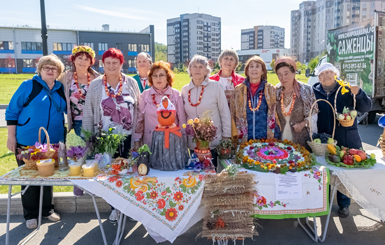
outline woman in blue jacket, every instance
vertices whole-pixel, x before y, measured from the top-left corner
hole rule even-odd
[[[6,110],[6,117],[8,132],[7,148],[11,151],[17,153],[20,147],[34,145],[38,138],[38,131],[40,127],[44,127],[48,132],[51,143],[57,143],[64,140],[65,131],[64,122],[64,112],[66,112],[66,101],[62,84],[56,80],[64,69],[64,65],[57,56],[53,54],[40,58],[37,68],[38,75],[35,75],[32,79],[24,81],[17,90],[13,96]],[[33,229],[37,227],[37,221],[39,209],[39,204],[40,186],[30,186],[22,196],[23,210],[27,228]],[[60,220],[60,216],[54,212],[52,201],[52,187],[46,186],[43,191],[42,215],[52,221],[56,221]],[[16,160],[19,166],[23,165],[24,161]],[[42,139],[42,143],[46,143],[45,135]],[[21,190],[25,189],[24,185]]]
[[[336,93],[340,86],[335,80],[335,76],[339,77],[339,72],[336,67],[329,63],[323,63],[316,71],[316,75],[319,77],[320,83],[313,84],[313,88],[316,99],[324,99],[330,102],[334,106],[334,102]],[[356,110],[363,113],[370,111],[372,105],[371,100],[361,88],[352,85],[349,92],[342,95],[339,90],[336,104],[337,108],[333,108],[338,112],[341,113],[344,107],[348,107],[352,111],[354,104],[353,94],[356,96]],[[336,126],[334,138],[338,141],[337,145],[358,149],[362,147],[362,142],[358,130],[356,119],[351,127],[344,127],[336,121]],[[325,102],[320,101],[318,104],[319,111],[317,124],[318,128],[318,133],[325,133],[332,135],[334,124],[333,109]],[[343,218],[349,215],[350,198],[346,196],[338,191],[337,194],[337,200],[339,207],[338,215]]]

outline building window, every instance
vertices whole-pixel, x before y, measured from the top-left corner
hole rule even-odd
[[[39,59],[23,59],[23,67],[32,67],[32,68],[37,66],[38,60]]]
[[[131,67],[136,67],[136,63],[135,60],[128,60],[128,66]]]
[[[116,43],[116,49],[117,49],[121,50],[122,48],[122,43]]]
[[[98,47],[99,49],[97,50],[102,51],[107,51],[108,49],[108,44],[106,43],[98,43]]]
[[[84,42],[86,43],[81,43],[81,45],[87,46],[93,49],[94,49],[94,43],[90,43]]]
[[[137,52],[137,44],[128,44],[128,51]]]
[[[56,51],[72,51],[72,50],[75,45],[76,44],[68,43],[53,43],[53,50]]]
[[[42,43],[40,42],[21,42],[22,48],[22,50],[34,50],[41,51],[42,49]]]
[[[149,52],[149,45],[147,44],[140,44],[141,53],[142,52]]]
[[[11,41],[0,41],[0,50],[11,50],[15,49],[13,47],[13,42]]]
[[[15,59],[11,58],[3,58],[5,59],[0,59],[0,67],[5,68],[14,68],[15,66]]]

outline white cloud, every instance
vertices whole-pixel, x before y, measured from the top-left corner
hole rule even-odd
[[[128,11],[126,13],[118,11],[113,11],[101,9],[94,8],[82,5],[74,4],[78,7],[77,8],[88,11],[101,14],[110,16],[123,18],[137,20],[149,20],[151,19],[140,16],[136,16],[130,13],[132,12]],[[146,16],[145,14],[144,16]]]

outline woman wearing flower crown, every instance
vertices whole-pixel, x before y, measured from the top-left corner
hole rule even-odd
[[[128,136],[118,147],[118,153],[115,154],[114,158],[119,157],[127,158],[130,149],[134,142],[133,134],[135,133],[137,118],[138,104],[140,93],[137,83],[133,78],[127,76],[121,72],[124,61],[124,57],[121,51],[115,48],[111,48],[104,52],[102,58],[105,74],[95,79],[90,85],[86,99],[85,106],[83,112],[83,129],[93,134],[98,131],[100,126],[105,132],[114,127],[113,133],[120,133]],[[112,223],[117,221],[119,212],[112,207],[112,211],[109,218]]]
[[[264,62],[259,56],[255,56],[246,61],[245,70],[246,79],[236,87],[230,103],[230,110],[232,113],[232,119],[234,120],[236,129],[231,133],[238,138],[238,143],[242,143],[252,139],[271,139],[280,137],[280,128],[276,113],[276,91],[273,85],[269,84],[267,81],[267,70]]]
[[[312,124],[312,132],[317,133],[317,118],[318,109],[317,104],[310,115],[310,111],[311,107],[316,100],[311,86],[301,82],[299,82],[295,79],[296,71],[296,63],[291,57],[281,57],[275,61],[275,71],[280,81],[280,83],[276,85],[277,93],[277,112],[281,127],[282,127],[281,136],[282,140],[286,139],[296,144],[299,144],[311,150],[306,142],[310,140],[309,127],[310,120]]]
[[[100,75],[100,74],[90,67],[95,63],[95,53],[90,47],[86,46],[78,46],[72,49],[72,55],[69,57],[74,67],[70,70],[68,70],[62,74],[59,80],[64,86],[65,93],[67,102],[67,112],[68,132],[73,128],[77,136],[81,136],[81,132],[83,112],[83,108],[85,103],[87,92],[91,81]]]

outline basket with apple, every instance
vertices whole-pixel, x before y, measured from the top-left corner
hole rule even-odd
[[[356,96],[357,95],[353,94],[353,99],[354,103],[353,110],[348,109],[350,108],[344,107],[342,113],[338,113],[337,111],[337,107],[336,105],[338,93],[341,88],[345,88],[341,86],[337,90],[334,102],[334,106],[337,118],[337,119],[342,126],[345,127],[349,127],[353,125],[356,117],[357,117],[357,111],[355,110],[356,104]]]
[[[328,151],[325,157],[328,164],[334,165],[338,167],[355,168],[368,168],[373,166],[376,162],[375,156],[373,153],[369,155],[362,148],[358,149],[343,147],[336,146],[329,144],[327,145]]]
[[[325,133],[318,134],[314,134],[310,133],[310,138],[312,140],[307,142],[313,153],[318,156],[325,156],[325,155],[327,151],[327,145],[329,144],[334,145],[338,144],[336,140],[334,140],[335,126],[335,115],[333,106],[327,100],[321,99],[317,99],[313,104],[310,111],[309,115],[312,115],[312,112],[314,108],[318,101],[324,101],[328,103],[331,107],[333,111],[334,121],[333,131],[331,136]],[[310,120],[309,125],[309,131],[312,132],[312,120]]]

